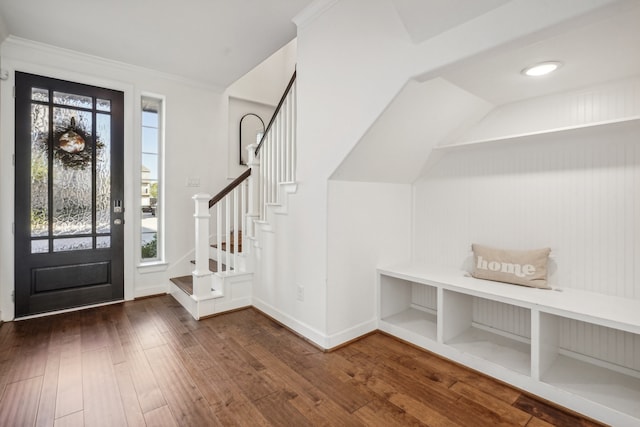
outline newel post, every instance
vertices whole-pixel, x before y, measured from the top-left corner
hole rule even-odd
[[[198,299],[210,296],[212,284],[212,273],[209,269],[209,221],[210,217],[209,208],[209,202],[211,195],[201,193],[193,196],[192,198],[195,202],[195,211],[194,215],[195,221],[195,268],[192,273],[193,281],[193,295]]]

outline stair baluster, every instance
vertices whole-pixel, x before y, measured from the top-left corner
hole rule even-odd
[[[256,238],[255,229],[255,220],[265,221],[267,217],[267,206],[279,203],[281,184],[295,182],[296,98],[295,72],[259,144],[249,146],[248,170],[208,201],[209,209],[215,206],[216,224],[216,248],[214,252],[217,263],[217,273],[224,272],[228,275],[232,269],[236,272],[246,271],[246,263],[241,263],[242,239]],[[193,291],[196,298],[212,293],[212,281],[209,269],[209,212],[204,201],[209,195],[199,194],[193,197],[196,202],[196,253],[195,260],[196,266],[193,272]],[[222,289],[216,289],[215,293],[222,292]]]

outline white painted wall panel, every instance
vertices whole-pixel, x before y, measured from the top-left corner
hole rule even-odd
[[[531,338],[531,321],[530,310],[524,308],[482,298],[474,298],[473,303],[473,318],[474,322],[526,338]]]
[[[505,248],[522,249],[550,246],[552,250],[550,270],[552,285],[580,289],[629,298],[640,298],[640,151],[640,123],[627,128],[602,132],[598,130],[568,137],[549,135],[539,143],[495,145],[448,152],[414,188],[415,206],[415,232],[414,251],[417,262],[469,267],[470,244],[476,242]],[[635,370],[640,369],[640,336],[580,322],[561,320],[561,348]],[[475,300],[473,321],[523,336],[530,336],[529,311],[483,300]]]
[[[471,128],[459,139],[451,143],[464,143],[544,131],[577,126],[581,126],[635,116],[640,116],[640,75],[635,77],[619,80],[580,90],[556,94],[503,105],[494,109],[482,120],[478,124]]]
[[[376,268],[380,266],[398,264],[410,258],[411,234],[411,186],[406,184],[367,183],[330,180],[328,190],[328,224],[331,231],[328,237],[328,284],[327,301],[331,308],[331,313],[327,320],[328,330],[331,335],[344,333],[354,326],[373,321],[375,317],[376,295]]]
[[[560,324],[560,348],[597,359],[604,360],[616,365],[635,370],[640,372],[640,335],[569,319],[561,319]]]
[[[591,137],[588,133],[564,139],[552,135],[542,144],[498,146],[450,152],[433,168],[426,178],[415,185],[415,255],[418,262],[433,263],[459,267],[469,262],[471,242],[513,249],[529,249],[549,246],[552,250],[551,283],[557,286],[581,289],[629,298],[640,298],[640,264],[637,255],[640,251],[640,173],[639,126],[608,133],[605,138]]]
[[[432,310],[437,310],[437,288],[423,285],[418,283],[412,283],[411,292],[411,299],[412,303],[418,306],[426,308]]]

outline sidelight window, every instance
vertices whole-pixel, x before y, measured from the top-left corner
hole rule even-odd
[[[163,164],[162,160],[163,132],[163,99],[143,95],[141,105],[141,121],[142,125],[141,132],[141,189],[140,194],[141,202],[141,259],[143,263],[161,261],[163,256],[161,227],[163,210],[162,187]]]

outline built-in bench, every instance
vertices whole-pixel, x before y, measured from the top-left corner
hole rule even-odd
[[[379,329],[400,338],[584,414],[616,426],[640,426],[640,361],[634,359],[640,356],[640,301],[566,288],[545,290],[476,279],[461,270],[419,265],[405,265],[378,269]],[[571,327],[598,328],[598,333],[624,334],[625,348],[617,348],[610,353],[624,354],[628,363],[585,355],[569,350],[577,344],[568,345],[561,331]],[[477,321],[474,317],[474,308],[487,301],[505,304],[506,312],[514,312],[513,321],[520,322],[518,333]],[[588,340],[592,337],[573,334],[570,338]]]

